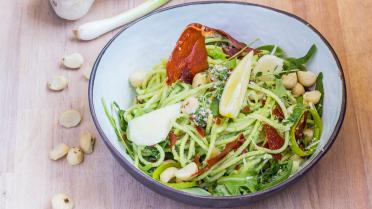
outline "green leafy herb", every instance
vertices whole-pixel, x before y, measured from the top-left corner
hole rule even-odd
[[[207,191],[198,187],[195,187],[191,188],[181,189],[181,191],[182,191],[196,195],[203,196],[210,196],[211,194]]]
[[[227,55],[224,53],[222,48],[218,46],[212,45],[207,45],[206,47],[208,56],[212,57],[214,59],[226,60]]]
[[[312,57],[315,53],[317,49],[316,45],[314,44],[313,44],[308,51],[303,57],[299,58],[287,58],[284,63],[285,70],[290,70],[298,68],[303,70],[304,68],[305,70],[304,66]]]
[[[273,93],[280,97],[281,98],[287,95],[287,91],[284,86],[283,83],[282,79],[276,79],[275,82],[275,90],[274,88]]]
[[[232,196],[230,193],[227,189],[225,185],[217,185],[215,189],[215,195],[220,196]]]
[[[250,191],[248,192],[253,192],[257,191],[257,178],[256,173],[253,172],[249,170],[243,170],[245,171],[234,172],[228,176],[224,177],[221,177],[217,182],[218,184],[223,185],[224,185],[230,195],[239,195],[241,194],[240,190],[243,189],[247,189]]]
[[[261,46],[255,49],[258,50],[259,50],[263,52],[263,54],[269,54],[274,50],[275,46],[276,45],[263,45],[265,46]],[[283,49],[277,46],[276,47],[276,51],[275,49],[274,55],[278,57],[283,57],[284,55],[285,54]]]
[[[119,105],[115,102],[113,102],[114,107],[116,107],[118,114],[119,119],[120,127],[123,132],[127,132],[126,131],[128,124],[124,117],[125,111],[126,110],[121,109]]]
[[[323,108],[324,91],[323,82],[323,74],[321,71],[318,76],[316,81],[316,85],[315,89],[319,91],[321,93],[321,97],[319,103],[315,106],[317,111],[318,112],[320,116],[322,116]]]
[[[228,69],[235,69],[237,65],[237,58],[232,58],[234,59],[227,60],[222,64]]]
[[[287,120],[288,123],[295,123],[305,110],[306,109],[304,105],[303,104],[303,99],[302,97],[298,97],[296,102],[296,104],[294,108],[292,113]]]
[[[270,161],[270,167],[262,169],[261,174],[258,179],[259,184],[259,189],[262,190],[272,187],[282,182],[287,179],[290,175],[292,170],[293,163],[292,161],[288,161],[284,163],[279,163],[275,160]]]

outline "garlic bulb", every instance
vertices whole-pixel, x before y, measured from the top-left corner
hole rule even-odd
[[[84,16],[89,10],[94,2],[94,0],[50,0],[50,2],[56,14],[60,17],[64,19],[71,20],[76,20]]]

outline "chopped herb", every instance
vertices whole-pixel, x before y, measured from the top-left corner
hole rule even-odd
[[[212,114],[211,110],[207,108],[203,107],[199,107],[193,115],[193,119],[196,124],[197,125],[201,127],[206,127],[209,115],[210,114]]]

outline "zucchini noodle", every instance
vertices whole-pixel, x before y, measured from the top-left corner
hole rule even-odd
[[[144,158],[142,155],[142,150],[145,148],[142,146],[138,146],[137,149],[137,155],[139,159],[139,161],[146,165],[151,165],[149,166],[155,167],[159,166],[164,160],[165,156],[165,153],[163,149],[160,145],[157,144],[153,146],[157,149],[157,150],[159,153],[159,160],[158,158],[156,162],[150,162],[145,159]]]
[[[268,90],[257,85],[253,83],[249,83],[248,86],[248,87],[257,91],[259,91],[267,95],[275,100],[278,104],[282,110],[286,119],[288,117],[288,113],[284,103],[282,101],[279,97],[269,90]]]

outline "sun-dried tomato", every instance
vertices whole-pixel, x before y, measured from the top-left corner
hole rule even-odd
[[[249,106],[245,106],[242,110],[242,113],[246,114],[250,112],[250,110]]]
[[[244,143],[245,139],[243,134],[240,134],[237,139],[231,142],[226,145],[223,151],[222,151],[217,155],[211,158],[207,159],[207,165],[196,173],[195,176],[199,175],[207,171],[214,165],[226,156],[230,151],[235,150],[241,146]]]
[[[295,135],[296,139],[303,139],[304,137],[304,130],[306,125],[307,117],[307,112],[305,112],[299,123],[297,127],[296,126]]]
[[[201,137],[205,137],[205,129],[197,125],[195,127],[197,131]]]
[[[175,134],[171,131],[170,130],[169,135],[170,147],[172,148],[176,143],[178,139],[177,135]]]
[[[198,168],[200,165],[200,156],[197,154],[196,154],[193,161],[197,166]]]
[[[282,147],[284,143],[284,140],[282,136],[280,136],[280,135],[275,128],[271,127],[270,125],[264,124],[263,126],[265,133],[265,135],[267,142],[266,146],[267,144],[268,149],[272,150],[276,150]],[[274,154],[273,157],[277,159],[281,159],[281,154]]]
[[[217,116],[218,117],[214,118],[214,122],[215,124],[219,125],[223,122],[222,121],[221,117]]]
[[[281,108],[279,107],[281,106],[276,105],[272,111],[272,114],[275,116],[281,121],[284,119],[284,114]]]

